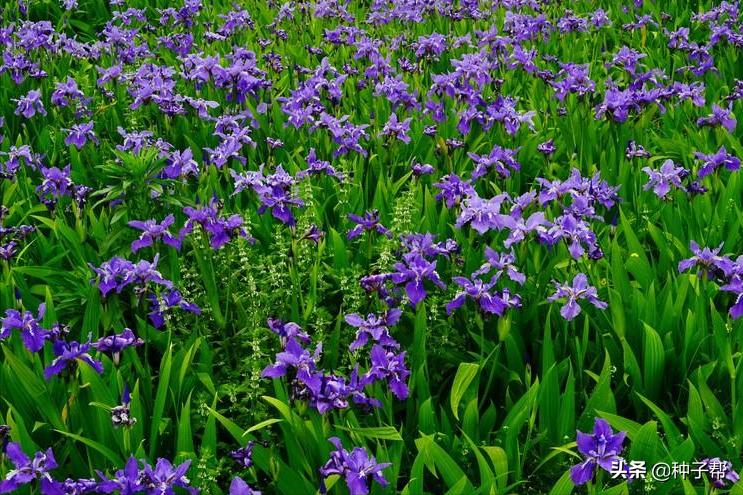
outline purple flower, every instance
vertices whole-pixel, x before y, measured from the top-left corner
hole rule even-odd
[[[293,322],[285,322],[279,319],[272,318],[268,318],[267,325],[272,332],[280,336],[282,345],[284,347],[289,339],[295,339],[306,345],[310,343],[310,337],[299,325]]]
[[[729,133],[733,133],[737,124],[735,117],[730,108],[723,108],[714,103],[712,106],[712,113],[705,117],[702,117],[697,120],[697,125],[702,126],[723,126]]]
[[[147,495],[175,495],[174,487],[178,487],[183,488],[192,495],[198,494],[199,490],[190,486],[190,480],[185,476],[192,462],[188,460],[175,467],[169,460],[159,457],[154,468],[145,462],[142,472],[143,483],[146,488]]]
[[[395,349],[399,348],[399,343],[389,334],[389,327],[396,325],[400,318],[402,311],[395,308],[379,315],[373,314],[368,314],[365,318],[358,314],[354,313],[346,315],[344,319],[350,325],[357,328],[355,340],[350,344],[349,349],[354,351],[366,345],[370,338],[375,343],[388,348]]]
[[[135,292],[142,292],[146,290],[149,283],[159,285],[168,289],[172,289],[172,282],[163,278],[161,274],[157,269],[157,265],[159,261],[159,254],[156,254],[152,262],[145,260],[139,260],[125,275],[121,283],[121,288],[131,284],[137,285]]]
[[[115,428],[122,427],[132,427],[137,423],[137,419],[131,415],[130,404],[131,400],[130,391],[128,385],[125,385],[122,395],[122,404],[111,409],[111,418],[112,424]]]
[[[460,203],[464,199],[475,194],[474,186],[468,181],[464,181],[458,176],[454,174],[449,174],[441,178],[439,182],[433,185],[442,192],[437,194],[435,199],[439,201],[443,200],[448,209]]]
[[[241,477],[235,477],[232,481],[229,488],[229,495],[261,495],[261,491],[253,490]]]
[[[377,463],[375,457],[370,457],[366,449],[359,447],[354,448],[351,452],[345,450],[340,440],[335,436],[328,440],[335,446],[336,450],[330,453],[330,458],[319,471],[323,480],[333,475],[337,475],[343,477],[351,495],[368,495],[374,480],[383,487],[387,487],[388,483],[380,472],[390,466],[390,463]],[[319,491],[324,494],[327,490],[323,481]]]
[[[720,290],[733,293],[735,297],[735,301],[731,306],[729,310],[730,316],[735,320],[743,316],[743,279],[740,274],[736,274],[728,283],[721,286]],[[741,264],[740,262],[737,264],[740,269]]]
[[[314,380],[314,376],[317,369],[316,361],[319,357],[322,348],[319,345],[314,356],[300,345],[294,338],[288,338],[283,351],[276,354],[276,362],[272,365],[267,366],[263,371],[261,376],[265,378],[276,378],[284,376],[291,371],[295,374],[295,378],[306,383],[310,383]]]
[[[414,176],[419,177],[423,175],[428,175],[432,174],[435,170],[433,166],[429,164],[425,164],[416,162],[411,165],[411,170]]]
[[[54,342],[53,347],[55,358],[50,366],[44,369],[44,376],[47,381],[53,376],[60,374],[67,368],[75,365],[79,362],[86,363],[98,373],[103,373],[103,367],[102,363],[93,359],[88,352],[92,346],[91,342],[81,343],[75,341],[69,342],[59,340]]]
[[[324,232],[315,224],[311,224],[311,225],[302,237],[301,240],[309,240],[317,244],[318,244],[321,239],[325,236],[325,232]]]
[[[41,92],[38,90],[30,90],[26,95],[19,99],[13,99],[17,104],[15,111],[15,115],[22,115],[24,118],[29,119],[37,113],[45,116],[47,113],[41,99]]]
[[[604,419],[596,418],[593,432],[590,434],[577,431],[577,444],[578,450],[584,457],[584,461],[572,467],[570,471],[570,477],[574,484],[581,485],[593,479],[597,466],[611,473],[613,465],[622,461],[619,455],[622,451],[626,433],[620,432],[614,433],[609,424]]]
[[[173,214],[169,214],[159,225],[155,220],[137,221],[131,221],[127,224],[133,228],[143,231],[139,238],[131,243],[131,250],[133,253],[145,247],[149,247],[153,245],[155,241],[162,239],[165,244],[180,250],[182,237],[174,237],[167,229],[173,224],[175,219]]]
[[[57,197],[68,195],[71,191],[74,184],[70,177],[70,165],[67,165],[63,170],[56,167],[41,167],[41,173],[44,179],[36,190],[40,197],[48,196]]]
[[[173,151],[166,161],[166,165],[161,172],[163,177],[169,179],[183,178],[190,175],[197,176],[199,175],[199,170],[197,162],[193,158],[193,154],[191,148],[187,148],[182,151]]]
[[[85,95],[80,91],[76,81],[71,77],[68,76],[67,80],[63,82],[57,82],[54,90],[51,96],[51,101],[53,105],[64,107],[70,105],[73,101],[77,100],[85,102]]]
[[[544,212],[538,211],[529,216],[527,219],[520,217],[515,218],[511,215],[515,222],[506,225],[510,232],[508,237],[504,242],[504,246],[508,248],[523,241],[530,232],[536,232],[540,235],[544,235],[548,231],[547,227],[552,226],[545,218]]]
[[[97,473],[101,481],[98,486],[98,490],[106,495],[114,492],[118,492],[122,495],[133,495],[145,491],[145,481],[141,475],[139,468],[137,458],[130,457],[123,469],[117,471],[113,479],[108,478],[98,470]]]
[[[395,396],[400,400],[405,400],[409,393],[406,381],[410,374],[405,362],[406,353],[402,352],[398,354],[391,350],[386,349],[381,345],[374,345],[370,353],[370,358],[371,366],[362,379],[362,383],[368,384],[378,380],[387,380],[389,388]]]
[[[659,170],[654,170],[649,167],[645,167],[642,169],[650,178],[643,188],[645,190],[653,189],[654,193],[661,198],[665,198],[670,191],[672,185],[678,188],[683,188],[682,179],[689,173],[684,167],[677,167],[673,161],[668,158],[661,166]]]
[[[209,205],[202,208],[184,207],[182,212],[189,218],[179,234],[179,240],[192,232],[193,228],[196,224],[200,225],[207,233],[209,237],[210,245],[213,249],[219,249],[230,241],[233,236],[238,235],[247,239],[249,243],[255,241],[247,233],[243,227],[243,218],[238,214],[233,214],[226,218],[219,216],[219,207],[217,199],[213,198]]]
[[[703,162],[702,166],[698,172],[698,177],[701,178],[711,174],[717,170],[720,166],[725,166],[728,170],[733,171],[740,169],[741,161],[738,157],[728,153],[725,147],[723,145],[716,153],[707,155],[699,152],[694,153],[695,158]]]
[[[700,267],[703,271],[710,278],[717,276],[721,278],[728,276],[733,273],[736,264],[726,256],[720,256],[719,254],[724,244],[720,244],[716,249],[702,248],[693,239],[690,243],[690,249],[694,255],[690,258],[680,261],[678,265],[678,271],[681,272],[687,271],[696,266]]]
[[[449,259],[454,254],[459,252],[459,247],[456,242],[452,239],[436,243],[434,234],[428,233],[413,233],[406,235],[401,235],[400,240],[402,247],[409,253],[416,253],[424,258],[429,259],[439,256],[443,256]]]
[[[245,447],[242,447],[230,452],[229,454],[231,458],[235,460],[240,467],[245,469],[250,468],[253,464],[252,456],[255,442],[250,440]]]
[[[119,294],[125,285],[124,281],[128,274],[134,266],[131,262],[120,257],[114,257],[109,260],[101,264],[100,268],[91,267],[97,275],[98,287],[104,297],[114,289]],[[96,280],[94,278],[91,283]]]
[[[553,139],[548,140],[541,143],[537,146],[537,150],[542,153],[546,155],[552,155],[556,151],[556,147]]]
[[[407,144],[410,143],[411,139],[408,135],[412,118],[408,118],[400,122],[396,114],[392,113],[380,133],[380,136],[384,136],[393,137]]]
[[[504,228],[515,225],[515,221],[509,215],[501,214],[500,211],[501,206],[508,197],[504,192],[489,199],[484,199],[475,194],[467,197],[464,201],[460,214],[455,223],[455,228],[460,228],[469,223],[479,234],[484,234],[490,230],[501,230]]]
[[[599,309],[604,309],[609,305],[598,298],[596,288],[589,285],[586,275],[582,273],[578,273],[574,278],[571,285],[563,284],[553,281],[557,291],[546,300],[553,302],[557,300],[566,298],[567,300],[560,310],[562,317],[569,321],[573,319],[581,312],[581,308],[578,303],[579,300],[585,299]]]
[[[348,219],[357,224],[354,228],[348,231],[347,238],[351,240],[359,236],[364,232],[373,231],[391,238],[392,236],[390,231],[380,223],[380,214],[378,210],[366,211],[362,216],[354,214],[348,214]]]
[[[473,274],[473,278],[488,273],[492,270],[496,270],[495,276],[498,280],[504,272],[509,279],[521,285],[525,283],[526,279],[525,275],[520,272],[514,264],[516,260],[513,251],[509,253],[501,253],[497,252],[488,246],[485,246],[485,252],[486,262]]]
[[[46,340],[50,338],[49,331],[40,326],[45,314],[45,304],[38,305],[37,316],[34,317],[30,311],[25,311],[22,315],[18,310],[9,309],[7,310],[0,326],[0,340],[4,340],[10,336],[11,330],[16,329],[21,331],[21,336],[25,347],[31,352],[37,352],[41,350]]]
[[[395,284],[399,285],[403,284],[411,304],[416,307],[419,302],[424,300],[427,294],[424,285],[424,280],[429,280],[442,289],[446,287],[436,271],[436,263],[425,260],[419,253],[409,253],[403,256],[404,262],[399,262],[394,265],[396,272],[392,273],[390,278]]]
[[[127,348],[141,345],[145,342],[136,336],[132,330],[128,328],[124,328],[122,333],[100,338],[93,346],[100,352],[112,354],[115,364],[118,364],[119,359],[121,352]]]
[[[200,316],[201,310],[199,306],[184,299],[179,290],[168,290],[158,295],[150,294],[149,298],[152,305],[148,316],[154,327],[159,329],[164,325],[167,312],[172,308],[177,307]]]
[[[342,173],[337,171],[328,161],[317,160],[315,148],[311,148],[306,158],[306,160],[308,165],[306,169],[300,171],[295,175],[299,180],[312,175],[319,175],[324,174],[342,181],[344,177]]]
[[[250,171],[241,175],[231,170],[231,174],[235,182],[235,188],[233,195],[238,193],[249,187],[255,191],[260,201],[261,205],[257,211],[260,215],[270,208],[273,217],[290,226],[294,226],[296,222],[291,207],[304,207],[304,202],[299,198],[293,195],[291,190],[296,180],[279,165],[273,174],[265,175],[263,171],[263,164],[258,171]]]
[[[37,479],[40,481],[40,493],[43,495],[56,495],[60,493],[61,489],[58,482],[54,481],[49,473],[58,467],[51,448],[43,452],[37,452],[31,460],[22,450],[19,444],[11,442],[6,447],[5,454],[16,468],[8,472],[4,480],[0,482],[0,494],[13,492]]]
[[[628,142],[625,152],[625,155],[628,160],[635,158],[650,158],[651,154],[641,145],[637,144],[634,140]]]
[[[79,124],[74,124],[71,128],[67,130],[67,135],[64,142],[68,147],[74,145],[79,151],[85,144],[89,140],[97,145],[99,141],[93,130],[94,125],[93,121],[88,121],[90,122]]]
[[[498,293],[494,294],[490,292],[496,284],[497,278],[494,276],[490,282],[485,282],[477,278],[471,280],[465,277],[453,277],[452,280],[464,289],[457,293],[453,299],[446,306],[446,312],[449,315],[464,304],[467,298],[474,300],[482,311],[486,313],[502,316],[508,306]]]
[[[740,478],[737,472],[733,470],[733,464],[729,461],[724,461],[719,458],[707,458],[700,461],[701,464],[700,469],[707,474],[713,486],[717,488],[725,488],[728,481],[733,485],[737,483]]]
[[[516,159],[516,155],[520,148],[514,149],[508,149],[495,145],[489,154],[480,156],[474,153],[468,153],[468,156],[475,162],[476,166],[472,174],[472,179],[475,180],[487,174],[490,168],[494,168],[499,177],[504,178],[510,176],[510,170],[517,171],[522,167]]]

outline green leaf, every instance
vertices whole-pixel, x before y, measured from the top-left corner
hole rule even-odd
[[[450,394],[450,400],[451,408],[455,418],[459,419],[458,407],[461,400],[469,386],[477,375],[479,370],[479,365],[475,363],[461,363],[458,368],[456,373]]]

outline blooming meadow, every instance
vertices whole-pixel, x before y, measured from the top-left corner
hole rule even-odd
[[[743,6],[733,1],[372,0],[368,1],[7,0],[0,9],[0,494],[380,494],[743,494],[743,233],[740,112],[743,106]]]

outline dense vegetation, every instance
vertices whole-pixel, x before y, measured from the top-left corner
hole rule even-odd
[[[739,2],[485,0],[256,2],[217,0],[5,0],[0,15],[0,199],[0,493],[117,493],[344,494],[682,494],[743,493],[738,477],[743,443],[743,222],[739,112],[743,95],[743,32]]]

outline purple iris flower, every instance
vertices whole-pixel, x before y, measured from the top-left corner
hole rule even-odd
[[[233,195],[238,193],[249,187],[255,191],[261,203],[257,213],[262,214],[269,208],[273,217],[290,226],[296,225],[296,221],[291,208],[304,206],[304,202],[292,193],[292,188],[295,183],[295,178],[285,171],[282,166],[278,166],[273,174],[265,175],[262,164],[258,171],[250,171],[241,175],[231,170],[231,174],[235,182],[235,188]]]
[[[68,164],[63,170],[56,167],[41,167],[41,173],[43,177],[42,183],[38,186],[36,190],[40,197],[47,196],[59,197],[70,194],[74,184],[70,177],[71,168]]]
[[[494,168],[499,177],[504,178],[510,176],[510,170],[517,171],[522,167],[516,159],[516,155],[521,148],[511,149],[505,148],[495,145],[488,155],[478,155],[474,153],[468,153],[468,156],[475,162],[476,166],[471,176],[473,181],[487,174],[490,169]]]
[[[652,155],[641,145],[637,143],[633,140],[628,142],[625,152],[625,155],[628,160],[635,158],[650,158]]]
[[[721,146],[717,152],[713,154],[705,154],[698,152],[693,153],[695,158],[703,162],[702,166],[698,172],[698,177],[701,178],[711,174],[715,172],[717,168],[723,166],[731,171],[735,171],[741,168],[741,160],[737,157],[728,153],[725,147]]]
[[[598,299],[597,291],[595,287],[588,284],[588,280],[586,275],[582,273],[578,273],[574,278],[571,285],[567,284],[563,284],[553,281],[557,291],[546,300],[553,302],[559,299],[567,299],[565,303],[560,309],[560,313],[564,319],[569,321],[574,319],[581,312],[581,308],[577,301],[585,299],[599,309],[604,309],[608,306],[605,302]]]
[[[335,446],[336,450],[330,453],[330,458],[319,471],[323,480],[333,475],[341,476],[345,481],[351,495],[369,495],[372,483],[376,481],[380,486],[385,487],[389,484],[383,476],[381,472],[392,464],[390,463],[377,463],[375,457],[370,457],[365,448],[357,447],[350,452],[344,449],[340,439],[333,437],[328,440]],[[319,489],[323,495],[326,491],[324,481]]]
[[[29,119],[38,113],[45,116],[47,113],[41,99],[41,92],[38,90],[30,90],[26,95],[19,99],[13,99],[17,104],[15,111],[15,115],[22,115],[24,118]]]
[[[354,214],[348,214],[348,219],[357,224],[354,228],[348,231],[347,238],[351,240],[359,236],[364,232],[373,231],[391,238],[392,236],[390,231],[380,223],[380,214],[378,210],[366,211],[362,216]]]
[[[241,447],[229,453],[230,457],[235,460],[240,467],[245,469],[250,468],[253,464],[252,456],[255,442],[250,440],[245,447]]]
[[[54,342],[53,347],[55,358],[50,366],[44,369],[44,376],[47,381],[53,376],[60,374],[67,368],[77,364],[79,362],[86,363],[98,373],[103,373],[103,364],[99,361],[94,360],[88,352],[92,346],[91,342],[81,343],[75,341],[69,342],[59,340]]]
[[[71,77],[69,75],[66,81],[57,82],[54,90],[51,96],[51,101],[53,105],[64,107],[69,106],[74,100],[85,101],[85,96],[79,88],[76,81]]]
[[[179,465],[175,466],[168,460],[159,457],[154,467],[146,463],[141,471],[142,483],[144,485],[147,495],[175,495],[174,487],[184,488],[190,495],[197,495],[199,491],[197,488],[190,486],[190,482],[186,475],[192,461],[188,460]]]
[[[280,336],[281,340],[282,346],[286,345],[288,339],[296,339],[306,345],[310,343],[310,337],[299,325],[293,322],[285,322],[279,319],[272,318],[268,318],[267,325],[272,332]]]
[[[130,406],[131,400],[131,393],[128,384],[125,384],[122,395],[121,404],[111,409],[111,418],[112,424],[115,428],[122,427],[131,427],[137,424],[137,419],[131,415],[131,410]]]
[[[309,240],[317,244],[321,241],[325,234],[316,224],[311,224],[307,231],[304,234],[300,240]]]
[[[574,484],[582,485],[593,479],[597,466],[611,473],[614,465],[624,460],[619,456],[623,449],[623,443],[626,436],[626,432],[619,432],[615,434],[606,420],[596,417],[592,434],[577,431],[577,443],[578,451],[584,456],[585,460],[571,468],[570,477]]]
[[[174,237],[167,229],[174,223],[175,219],[173,214],[169,214],[160,224],[154,220],[138,221],[131,221],[127,224],[133,228],[143,231],[139,238],[131,243],[131,249],[133,253],[145,247],[152,246],[156,240],[162,239],[165,244],[180,250],[182,241],[182,237]]]
[[[429,164],[420,163],[416,162],[411,165],[411,170],[414,176],[419,177],[423,175],[428,175],[432,174],[435,170],[433,166]]]
[[[475,194],[474,186],[468,181],[464,181],[458,176],[454,174],[450,174],[441,178],[439,182],[433,185],[442,192],[437,194],[435,199],[439,201],[443,200],[447,208],[451,208],[461,203],[466,198]]]
[[[244,222],[242,218],[239,214],[233,214],[226,218],[219,216],[219,207],[217,199],[213,198],[209,205],[202,208],[184,207],[183,212],[189,218],[179,234],[179,238],[183,238],[192,232],[194,225],[199,224],[206,231],[209,237],[210,245],[213,249],[219,249],[230,241],[235,235],[239,235],[251,242],[255,242],[247,233],[243,227]]]
[[[229,488],[229,495],[261,495],[261,491],[253,490],[241,477],[235,477],[232,481]]]
[[[511,215],[514,220],[513,224],[506,226],[510,231],[509,235],[504,242],[505,248],[510,248],[515,244],[522,242],[530,232],[536,232],[540,236],[544,235],[552,225],[545,217],[545,213],[541,211],[533,212],[526,220],[522,216],[515,217]]]
[[[170,290],[173,285],[171,281],[165,279],[157,269],[157,265],[159,261],[159,254],[156,254],[152,262],[145,260],[140,260],[135,264],[133,264],[131,269],[126,273],[121,283],[121,288],[131,284],[136,285],[135,292],[142,292],[146,290],[149,283],[153,283],[164,287]]]
[[[402,247],[409,253],[416,253],[427,259],[431,259],[441,255],[450,260],[451,256],[460,251],[458,244],[452,239],[440,242],[435,242],[435,235],[430,233],[413,233],[405,235],[401,235],[400,240]]]
[[[306,169],[300,171],[295,175],[299,179],[303,179],[310,176],[324,174],[342,181],[344,177],[342,173],[337,171],[330,163],[331,162],[317,159],[315,148],[311,148],[306,158],[307,163],[308,165]]]
[[[394,137],[406,144],[410,143],[411,139],[408,135],[412,118],[408,118],[400,121],[395,113],[392,113],[380,133],[380,136]]]
[[[148,316],[154,327],[160,329],[165,323],[166,315],[169,309],[177,307],[200,316],[201,310],[199,306],[184,299],[179,290],[167,290],[158,295],[150,294],[149,298],[152,305]]]
[[[469,223],[479,234],[484,234],[490,230],[501,230],[507,227],[511,227],[515,226],[515,220],[508,215],[500,213],[501,206],[508,197],[504,192],[489,199],[485,199],[480,197],[476,194],[469,196],[464,200],[461,212],[455,223],[455,228],[460,228]]]
[[[16,329],[21,331],[21,337],[25,347],[31,352],[38,352],[43,347],[44,343],[50,336],[48,330],[44,329],[41,325],[45,312],[45,304],[43,303],[38,306],[36,317],[29,311],[25,311],[22,315],[18,310],[8,309],[0,326],[0,341],[8,337],[12,329]]]
[[[700,117],[697,121],[697,125],[702,126],[723,126],[729,133],[733,133],[737,124],[735,117],[730,108],[725,108],[721,107],[716,104],[712,104],[712,113],[705,117]]]
[[[537,150],[547,156],[552,155],[556,151],[556,147],[552,138],[548,140],[541,143],[537,146]]]
[[[391,350],[386,349],[381,345],[374,345],[370,353],[370,361],[371,365],[367,373],[363,376],[361,381],[366,384],[379,380],[386,380],[391,391],[400,400],[404,400],[408,397],[409,391],[406,381],[410,374],[405,362],[406,352],[397,353]]]
[[[321,350],[319,344],[313,356],[309,351],[305,349],[293,338],[288,338],[284,350],[276,355],[276,362],[272,365],[267,366],[263,371],[261,376],[265,378],[276,378],[284,376],[291,371],[296,373],[295,377],[303,382],[310,383],[314,380],[314,376],[317,369],[316,361],[319,357]]]
[[[120,257],[114,257],[109,260],[101,264],[100,268],[91,267],[97,275],[97,282],[99,289],[104,297],[114,290],[119,294],[125,285],[124,281],[130,271],[133,269],[134,265],[129,261]],[[94,279],[90,282],[93,283],[96,279]]]
[[[424,285],[424,280],[429,280],[442,289],[447,288],[436,271],[436,266],[435,262],[430,262],[417,253],[409,253],[403,256],[403,262],[399,262],[394,265],[396,272],[392,273],[390,277],[393,283],[399,285],[403,284],[411,304],[415,307],[420,302],[424,300],[427,294]]]
[[[688,175],[688,171],[682,167],[677,167],[673,161],[668,158],[661,166],[659,170],[654,170],[649,167],[645,167],[642,169],[650,178],[643,188],[645,190],[653,189],[654,193],[661,198],[665,198],[670,191],[672,185],[678,188],[683,189],[682,179]]]
[[[701,461],[700,471],[707,473],[712,485],[717,488],[725,488],[728,482],[734,485],[739,481],[740,477],[738,473],[733,470],[733,466],[731,462],[717,458],[706,458]]]
[[[161,173],[164,178],[170,179],[183,178],[190,175],[197,176],[199,175],[199,170],[197,162],[193,158],[193,152],[189,147],[182,151],[173,151],[167,159],[166,164]]]
[[[707,247],[701,249],[696,241],[692,240],[690,243],[690,249],[694,255],[690,258],[680,261],[678,265],[679,272],[687,271],[694,267],[700,267],[707,275],[710,279],[716,276],[720,278],[725,277],[733,273],[736,265],[729,257],[719,255],[724,244],[720,244],[716,249],[711,249]]]
[[[740,275],[736,274],[728,283],[721,286],[720,290],[733,293],[735,297],[734,303],[732,305],[729,310],[730,316],[735,320],[743,316],[743,279]]]
[[[488,273],[493,270],[496,270],[495,277],[499,279],[504,272],[509,279],[521,285],[525,283],[526,279],[525,275],[519,271],[515,264],[516,259],[513,251],[506,253],[501,253],[497,252],[488,246],[485,246],[485,252],[486,262],[473,274],[473,278]]]
[[[13,492],[37,479],[40,483],[40,494],[45,495],[58,495],[61,491],[60,484],[52,478],[49,472],[58,467],[51,448],[43,452],[36,452],[32,460],[23,452],[19,444],[11,442],[6,447],[5,454],[15,467],[7,473],[5,479],[0,482],[0,494]]]
[[[497,283],[497,277],[493,276],[489,282],[485,282],[477,278],[469,279],[465,277],[453,277],[453,281],[464,289],[457,293],[453,299],[446,306],[446,311],[448,315],[465,304],[467,298],[474,300],[482,311],[486,313],[502,316],[508,306],[498,293],[490,293]]]
[[[105,476],[101,471],[96,471],[101,480],[98,485],[98,489],[101,493],[108,494],[118,491],[120,495],[134,495],[142,492],[146,489],[145,485],[145,481],[141,475],[137,459],[133,457],[130,457],[123,469],[117,471],[114,478],[110,479]]]
[[[355,340],[350,344],[349,349],[354,351],[366,345],[370,338],[373,342],[390,349],[395,349],[399,348],[399,343],[389,334],[389,327],[397,324],[402,314],[401,310],[394,308],[386,312],[378,315],[374,314],[368,314],[365,318],[360,315],[355,313],[349,314],[344,317],[345,321],[350,325],[357,328]]]
[[[71,128],[67,130],[67,135],[64,141],[65,145],[70,146],[74,145],[79,151],[89,140],[97,145],[99,141],[93,130],[94,124],[93,120],[88,122],[80,124],[74,124]]]
[[[118,364],[120,355],[126,348],[143,345],[144,341],[136,336],[132,330],[128,328],[124,328],[122,333],[100,338],[93,346],[100,352],[112,354],[115,365]]]

